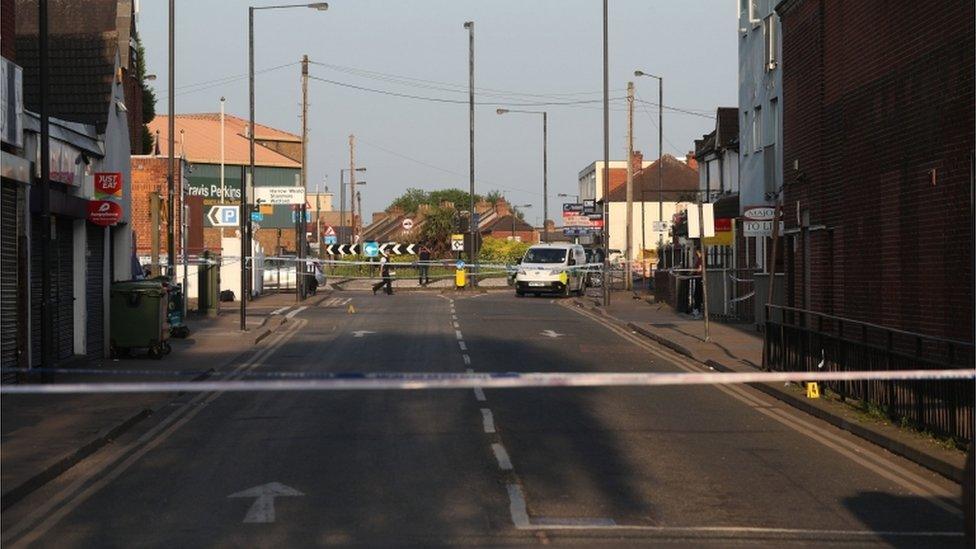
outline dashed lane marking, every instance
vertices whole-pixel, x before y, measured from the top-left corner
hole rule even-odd
[[[508,452],[502,444],[498,443],[493,443],[491,446],[493,452],[498,463],[499,468],[505,471],[511,471],[513,468]]]
[[[458,341],[459,348],[463,351],[467,351],[467,347],[464,341]]]
[[[465,365],[470,365],[471,363],[471,359],[470,355],[466,354],[463,354],[462,357],[463,361]]]
[[[482,415],[484,432],[487,433],[495,433],[496,431],[495,427],[494,420],[491,410],[486,408],[483,408],[480,410]]]
[[[458,340],[462,340],[463,338],[462,332],[459,330],[455,330],[456,337]]]
[[[476,400],[480,402],[484,402],[486,401],[486,397],[484,392],[482,388],[478,387],[477,387],[473,389],[475,396]]]

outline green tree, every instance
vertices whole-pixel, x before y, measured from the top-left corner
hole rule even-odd
[[[141,84],[142,94],[142,115],[143,125],[141,129],[141,151],[133,151],[139,154],[151,154],[154,144],[154,137],[147,126],[155,117],[155,105],[157,100],[154,90],[147,84],[145,68],[145,49],[137,32],[134,36],[136,47],[136,55],[134,64],[135,72],[135,76]]]
[[[398,207],[407,213],[416,213],[420,205],[430,203],[430,194],[422,189],[412,188],[408,188],[405,193],[394,200],[387,209],[388,212]]]
[[[450,237],[456,227],[456,211],[448,208],[433,207],[428,213],[421,227],[419,238],[419,243],[427,245],[435,255],[435,257],[444,255],[450,249]]]
[[[454,188],[441,190],[433,191],[429,194],[429,204],[433,206],[438,206],[445,201],[453,203],[456,209],[462,210],[470,208],[470,194],[466,191]],[[480,198],[476,193],[475,198],[476,203]]]
[[[487,263],[495,263],[514,264],[524,255],[525,251],[529,248],[530,244],[523,242],[499,238],[485,237],[483,240],[479,255],[479,261]]]

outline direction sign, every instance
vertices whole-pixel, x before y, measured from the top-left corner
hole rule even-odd
[[[667,221],[652,221],[652,231],[663,232],[668,231],[670,223]]]
[[[464,234],[451,234],[451,251],[464,251]]]
[[[333,245],[337,243],[337,236],[335,235],[324,235],[323,238],[323,243],[327,245]]]
[[[211,207],[206,217],[214,227],[226,227],[237,226],[240,224],[239,219],[239,206],[235,205],[216,205]]]
[[[368,257],[375,257],[379,255],[380,251],[380,246],[378,242],[372,241],[368,241],[364,243],[363,248],[364,255]]]
[[[414,225],[414,221],[410,218],[404,218],[401,224],[404,231],[410,231],[413,229]]]
[[[259,187],[254,187],[254,193],[255,201],[261,203],[275,205],[296,204],[300,205],[305,203],[305,189],[301,187],[288,186],[274,187]]]

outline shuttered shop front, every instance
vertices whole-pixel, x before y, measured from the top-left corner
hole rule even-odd
[[[87,312],[86,327],[86,354],[91,357],[104,357],[104,308],[103,304],[104,290],[103,279],[105,254],[104,253],[104,238],[105,228],[87,223],[86,276],[86,308]]]
[[[56,237],[51,243],[51,294],[53,333],[51,340],[53,345],[52,356],[55,360],[61,360],[71,357],[73,353],[73,239],[72,222],[69,218],[56,217]],[[31,366],[35,367],[41,365],[41,292],[43,267],[41,255],[41,246],[42,236],[39,216],[34,216],[32,222],[31,253],[31,287],[32,345]]]
[[[5,368],[18,367],[18,237],[19,217],[17,213],[17,186],[4,181],[0,187],[0,249],[0,365]]]

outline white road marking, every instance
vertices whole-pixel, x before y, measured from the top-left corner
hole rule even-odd
[[[286,319],[291,319],[295,317],[295,316],[303,311],[309,307],[306,306],[302,306],[285,315]]]
[[[343,306],[349,304],[352,300],[352,298],[346,298],[338,305],[342,305]]]
[[[510,501],[510,513],[514,526],[518,529],[526,529],[530,527],[530,521],[528,516],[526,502],[520,486],[516,484],[508,484],[507,489]]]
[[[463,339],[463,336],[461,331],[459,330],[455,330],[456,336],[457,339],[459,340]]]
[[[470,355],[466,354],[463,354],[462,357],[465,365],[469,365],[471,364],[471,360]]]
[[[226,497],[231,498],[256,498],[254,502],[250,507],[243,521],[245,523],[275,523],[275,510],[274,501],[275,497],[294,496],[305,496],[302,492],[277,482],[272,482],[234,493]]]
[[[133,442],[126,445],[113,447],[113,453],[107,456],[108,462],[87,473],[83,473],[65,488],[29,513],[21,522],[7,528],[0,539],[5,546],[27,529],[31,530],[13,546],[28,546],[42,536],[71,512],[107,485],[115,480],[137,461],[164,441],[206,407],[224,392],[200,393],[179,408]],[[286,329],[272,338],[268,346],[228,374],[228,378],[240,378],[239,372],[256,368],[304,326],[309,322],[299,318],[291,329]],[[93,478],[112,466],[116,466],[102,477],[89,484]]]
[[[455,314],[451,314],[452,320],[456,321],[458,320],[458,316]]]
[[[496,431],[493,416],[491,410],[483,407],[480,411],[481,411],[483,422],[483,428],[486,433],[495,433]]]
[[[503,445],[499,443],[493,443],[491,446],[496,459],[498,463],[499,468],[506,471],[511,471],[513,468],[509,455]]]
[[[287,306],[285,306],[275,310],[270,313],[270,315],[278,315],[291,308],[291,305]]]
[[[458,329],[460,327],[458,322],[456,321],[452,322],[452,324],[455,329]]]
[[[377,332],[366,330],[358,330],[358,331],[351,332],[355,338],[361,338],[365,336],[363,335],[369,334],[373,334]]]
[[[466,351],[467,349],[467,347],[464,341],[458,341],[459,347],[462,351]]]
[[[478,387],[477,387],[473,389],[477,401],[481,402],[485,402],[486,401],[486,397],[482,388]]]
[[[540,335],[551,338],[558,338],[564,335],[566,335],[553,331],[555,330],[548,329],[540,333]]]

